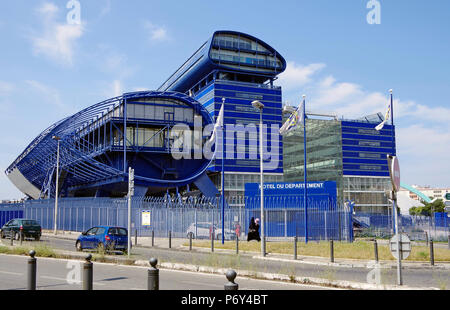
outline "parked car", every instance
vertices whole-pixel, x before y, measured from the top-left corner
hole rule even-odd
[[[42,234],[42,229],[40,224],[36,220],[26,219],[22,219],[13,219],[8,222],[1,228],[0,233],[1,239],[5,238],[10,237],[12,232],[14,239],[19,240],[20,236],[20,232],[21,230],[24,238],[33,238],[37,241],[39,241]]]
[[[127,229],[122,227],[108,226],[96,226],[82,233],[77,239],[75,245],[77,251],[81,251],[85,249],[96,249],[100,251],[114,251],[118,250],[124,252],[126,252],[128,248],[128,234]]]
[[[214,228],[214,236],[216,240],[222,240],[222,229],[217,227],[215,224],[214,226],[209,222],[198,222],[196,223],[192,223],[188,228],[186,232],[187,238],[191,233],[193,238],[201,239],[203,238],[210,239],[211,232]],[[235,239],[236,234],[233,230],[225,229],[225,234],[224,236],[226,240]]]

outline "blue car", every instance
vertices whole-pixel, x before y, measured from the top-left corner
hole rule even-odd
[[[81,251],[85,249],[92,249],[102,251],[114,251],[118,250],[124,252],[126,252],[128,248],[128,234],[127,229],[122,227],[102,226],[96,226],[82,233],[77,239],[75,244],[77,251]]]

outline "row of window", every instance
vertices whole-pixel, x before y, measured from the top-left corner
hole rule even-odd
[[[194,113],[192,109],[188,108],[180,107],[160,106],[137,104],[127,104],[127,117],[130,118],[142,119],[157,120],[166,120],[173,121],[186,122],[193,123],[194,117]]]
[[[280,68],[281,66],[281,62],[277,61],[261,59],[246,57],[227,55],[212,52],[210,57],[214,60],[222,61],[226,61],[243,64],[244,65],[248,65],[264,67],[273,68]]]

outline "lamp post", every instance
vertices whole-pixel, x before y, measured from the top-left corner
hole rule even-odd
[[[57,153],[56,172],[56,180],[55,199],[55,203],[54,222],[54,235],[57,235],[57,226],[58,206],[59,186],[59,160],[60,142],[61,138],[57,136],[53,136],[52,139],[57,141]]]
[[[266,256],[265,245],[265,227],[264,222],[265,224],[264,213],[264,186],[263,188],[264,183],[263,174],[264,170],[263,163],[263,124],[262,115],[264,106],[261,102],[256,100],[252,102],[252,106],[260,111],[260,135],[259,139],[260,143],[260,195],[261,217],[261,250],[262,256]]]

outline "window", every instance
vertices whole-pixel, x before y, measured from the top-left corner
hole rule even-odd
[[[86,232],[86,235],[90,236],[95,235],[96,235],[96,233],[98,229],[99,228],[96,227],[92,228]]]
[[[109,235],[118,236],[127,236],[127,232],[126,229],[122,228],[110,228],[108,232]]]

